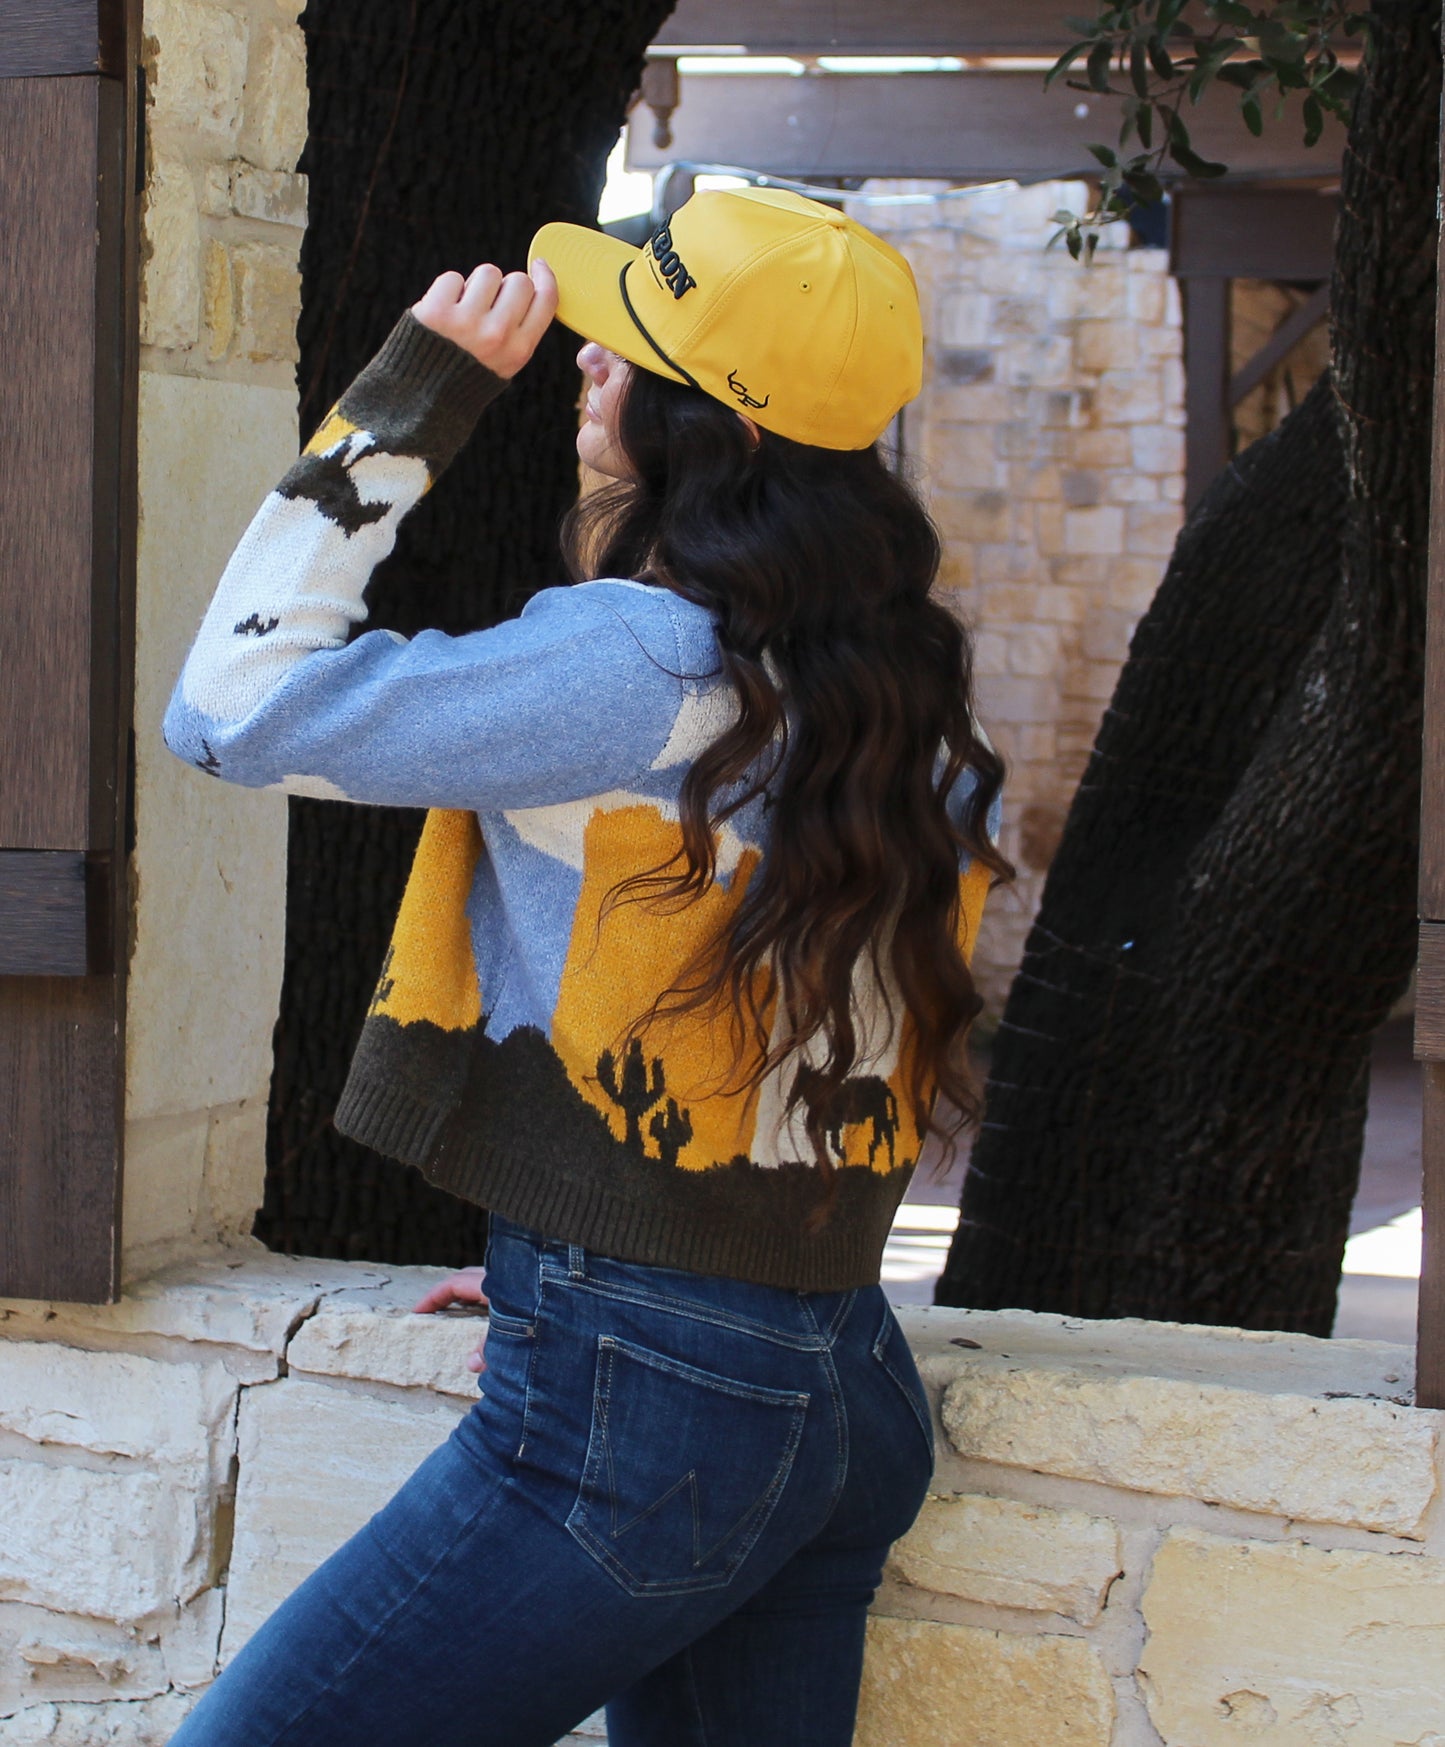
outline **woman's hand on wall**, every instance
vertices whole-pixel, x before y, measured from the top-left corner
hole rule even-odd
[[[518,271],[504,275],[499,267],[488,263],[477,266],[466,278],[454,270],[441,274],[410,311],[418,322],[456,343],[497,376],[508,380],[526,364],[556,312],[558,297],[557,282],[548,264],[538,257],[529,273]]]
[[[459,1270],[430,1289],[414,1306],[414,1312],[424,1314],[445,1310],[458,1305],[488,1307],[489,1301],[481,1287],[485,1271],[480,1265]],[[467,1360],[468,1369],[478,1374],[486,1369],[481,1342]]]

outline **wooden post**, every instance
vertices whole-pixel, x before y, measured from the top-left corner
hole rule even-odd
[[[1424,1062],[1423,1173],[1422,1191],[1424,1236],[1417,1319],[1417,1405],[1445,1408],[1445,278],[1445,246],[1437,251],[1437,336],[1423,739],[1419,895],[1421,926],[1415,1053]]]
[[[1192,510],[1209,484],[1230,460],[1229,382],[1230,378],[1230,279],[1203,275],[1186,278],[1182,284],[1186,411],[1185,440],[1185,509]]]

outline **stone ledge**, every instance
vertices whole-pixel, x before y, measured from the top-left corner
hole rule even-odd
[[[979,1495],[928,1498],[910,1533],[894,1546],[889,1564],[895,1573],[911,1586],[992,1606],[1059,1614],[1088,1626],[1100,1615],[1111,1584],[1123,1569],[1119,1530],[1114,1521],[1079,1511]]]
[[[1149,1637],[1138,1670],[1152,1720],[1164,1740],[1199,1747],[1230,1747],[1241,1740],[1266,1740],[1274,1747],[1311,1747],[1346,1741],[1365,1747],[1407,1742],[1424,1747],[1445,1743],[1445,1561],[1425,1556],[1321,1550],[1309,1546],[1230,1540],[1189,1529],[1168,1534],[1156,1555],[1142,1606]]]
[[[1250,1511],[1419,1538],[1438,1487],[1437,1468],[1444,1414],[1400,1406],[1411,1368],[1409,1350],[1371,1343],[1131,1321],[1099,1323],[1031,1313],[911,1310],[902,1317],[926,1379],[944,1391],[942,1418],[954,1449],[967,1458],[1145,1492],[1193,1498]]]

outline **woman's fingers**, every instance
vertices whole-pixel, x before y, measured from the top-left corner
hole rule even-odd
[[[509,379],[527,362],[555,312],[557,299],[556,281],[544,263],[537,262],[531,274],[518,271],[505,275],[492,263],[479,264],[465,279],[455,271],[441,275],[411,310],[417,321],[457,343],[499,376]]]
[[[490,1303],[481,1286],[485,1273],[484,1267],[477,1266],[459,1270],[428,1290],[414,1306],[414,1313],[426,1314],[442,1310],[456,1303],[485,1306]]]

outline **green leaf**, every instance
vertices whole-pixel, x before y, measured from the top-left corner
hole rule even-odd
[[[1142,204],[1153,205],[1163,198],[1163,187],[1154,175],[1143,169],[1124,171],[1124,182],[1129,189]]]
[[[1303,117],[1305,128],[1303,143],[1306,148],[1314,146],[1321,136],[1324,125],[1324,112],[1320,103],[1314,95],[1310,94],[1303,101]]]
[[[1109,74],[1113,47],[1112,42],[1106,39],[1095,44],[1088,54],[1087,75],[1091,89],[1101,94],[1109,94]]]
[[[1146,151],[1152,150],[1153,126],[1153,116],[1154,110],[1152,104],[1140,105],[1136,120],[1140,142]]]
[[[1292,30],[1276,16],[1262,18],[1255,33],[1259,44],[1261,54],[1266,60],[1297,64],[1304,59],[1308,47],[1306,37]]]
[[[1137,37],[1130,46],[1130,78],[1137,97],[1145,100],[1149,94],[1149,69],[1147,53],[1144,45]]]
[[[1155,72],[1161,79],[1172,81],[1175,75],[1174,64],[1161,38],[1156,35],[1148,40],[1147,49],[1148,55]]]
[[[1161,0],[1155,23],[1156,32],[1161,39],[1167,39],[1177,22],[1186,0]]]
[[[1241,108],[1243,118],[1250,132],[1256,137],[1261,137],[1263,130],[1263,118],[1258,97],[1251,92],[1242,97]]]
[[[1111,168],[1117,165],[1117,156],[1114,150],[1107,146],[1099,144],[1087,144],[1086,149],[1103,166]]]
[[[1208,9],[1214,17],[1236,29],[1249,34],[1253,34],[1257,23],[1257,15],[1246,5],[1239,3],[1239,0],[1213,0]]]
[[[1076,43],[1063,53],[1045,75],[1044,84],[1046,88],[1064,73],[1068,71],[1078,57],[1086,51],[1087,43]]]
[[[1076,261],[1080,259],[1082,251],[1082,237],[1076,229],[1068,233],[1066,240],[1066,245],[1071,256]]]

